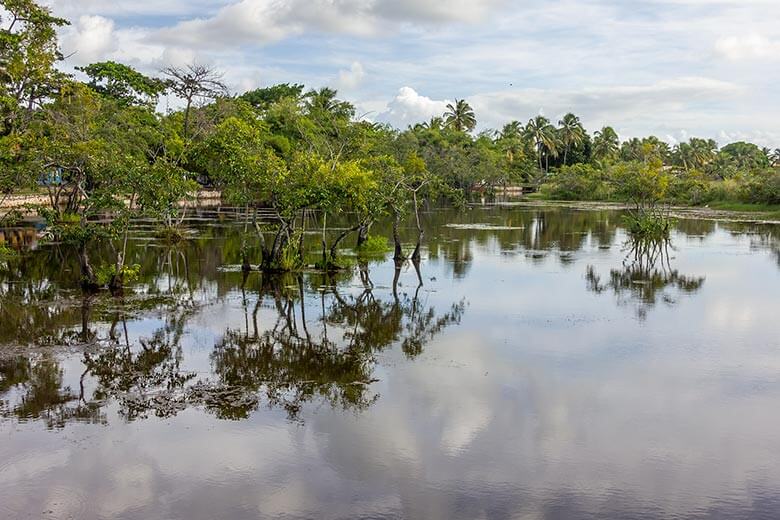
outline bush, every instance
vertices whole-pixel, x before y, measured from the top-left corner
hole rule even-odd
[[[96,281],[99,286],[105,286],[111,283],[117,272],[115,264],[102,264],[96,271]],[[129,283],[139,278],[141,266],[137,263],[132,265],[124,265],[121,269],[121,280],[125,283]]]
[[[780,204],[780,171],[775,169],[758,171],[748,176],[742,186],[741,194],[742,198],[745,202],[771,205],[776,204]]]
[[[360,255],[364,255],[368,256],[375,255],[381,255],[391,250],[387,237],[381,236],[370,235],[360,247],[356,248],[356,252]]]
[[[545,198],[563,200],[607,200],[612,198],[612,189],[603,171],[588,164],[576,164],[561,167],[558,171],[551,175],[545,183],[541,186],[540,191]]]
[[[644,240],[659,240],[668,239],[670,234],[673,223],[672,219],[660,214],[641,213],[636,215],[632,213],[623,217],[626,228],[630,236],[635,239]]]
[[[668,198],[676,203],[696,205],[703,204],[709,200],[710,183],[706,177],[701,171],[696,170],[692,170],[687,172],[681,172],[677,175],[671,177],[668,190]]]

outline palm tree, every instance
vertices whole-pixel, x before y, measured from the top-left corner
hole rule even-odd
[[[538,162],[540,171],[547,171],[542,165],[542,156],[545,152],[547,164],[549,165],[549,155],[554,154],[557,147],[557,138],[555,129],[546,117],[539,115],[529,121],[525,128],[524,135],[533,142],[538,154]]]
[[[447,110],[443,116],[447,126],[461,132],[461,131],[470,132],[476,127],[477,121],[472,107],[464,100],[460,100],[456,99],[454,105],[451,103],[447,104]]]
[[[307,112],[311,115],[330,115],[339,118],[349,119],[355,114],[355,108],[351,103],[337,99],[337,90],[328,87],[324,87],[318,90],[311,90],[305,95]]]
[[[690,141],[691,154],[695,167],[702,170],[714,160],[717,152],[717,143],[711,139],[692,138]]]
[[[672,152],[674,161],[683,167],[686,172],[690,170],[689,169],[695,162],[693,154],[693,149],[691,145],[683,142],[674,146]]]
[[[596,160],[607,159],[615,157],[619,150],[620,144],[618,135],[613,128],[609,126],[605,126],[600,130],[595,133],[593,152]]]
[[[522,137],[523,129],[522,123],[516,120],[509,123],[505,124],[499,134],[499,139],[517,139]]]
[[[514,162],[516,156],[522,153],[523,145],[522,139],[523,137],[523,125],[518,121],[512,121],[504,126],[500,132],[498,132],[498,137],[497,141],[505,152],[507,160],[510,164]]]
[[[571,147],[581,145],[585,138],[586,132],[578,117],[571,113],[567,113],[559,122],[559,135],[561,143],[564,148],[564,153],[563,164],[566,165],[568,153]]]

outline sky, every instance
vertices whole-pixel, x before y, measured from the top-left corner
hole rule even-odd
[[[673,144],[693,136],[713,138],[721,145],[745,139],[763,146],[780,147],[780,96],[776,95],[780,72],[780,0],[159,0],[46,0],[54,13],[73,22],[61,31],[61,48],[68,57],[65,69],[111,58],[153,75],[167,65],[208,64],[223,72],[225,81],[234,93],[282,82],[298,82],[310,87],[330,86],[356,105],[359,116],[403,128],[442,113],[448,102],[464,98],[475,108],[480,130],[499,127],[512,120],[524,122],[540,113],[556,122],[567,112],[575,112],[591,132],[611,124],[623,139],[653,134]]]

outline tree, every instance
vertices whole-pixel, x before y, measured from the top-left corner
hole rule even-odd
[[[557,138],[555,129],[546,117],[539,115],[529,121],[526,125],[524,135],[533,142],[537,152],[539,171],[547,171],[542,165],[542,157],[545,156],[549,162],[549,155],[555,151],[557,147]]]
[[[456,99],[454,105],[451,103],[447,104],[447,110],[444,114],[445,125],[459,132],[470,132],[476,127],[477,121],[473,110],[469,104],[463,99],[460,100]]]
[[[605,126],[600,130],[595,133],[594,146],[593,151],[594,157],[598,160],[606,160],[608,161],[614,159],[618,154],[620,147],[619,137],[613,128],[609,126]]]
[[[185,101],[183,132],[185,138],[189,138],[190,114],[193,103],[202,99],[213,99],[227,95],[228,90],[222,79],[222,75],[209,66],[192,64],[185,67],[168,67],[163,70],[163,74],[168,76],[171,90]]]
[[[760,169],[769,166],[769,161],[761,149],[755,144],[743,142],[737,142],[726,145],[721,149],[721,153],[725,154],[730,160],[732,160],[739,169],[748,170]]]
[[[308,115],[316,119],[329,119],[333,118],[347,120],[351,119],[355,114],[355,109],[353,105],[347,102],[337,99],[338,92],[334,89],[328,87],[324,87],[318,90],[312,90],[307,93],[305,97],[305,106]]]
[[[126,106],[145,106],[151,108],[155,107],[160,96],[169,88],[166,82],[156,78],[147,77],[129,66],[111,61],[92,63],[84,67],[77,67],[77,69],[85,73],[89,78],[89,86],[102,95],[109,97]]]
[[[56,29],[69,24],[66,20],[52,16],[49,9],[38,5],[32,0],[3,0],[2,5],[6,14],[5,19],[0,18],[0,23],[4,24],[0,30],[0,117],[0,136],[5,136],[20,129],[30,119],[33,109],[40,106],[41,102],[55,93],[65,76],[54,68],[54,64],[64,59],[57,44]]]
[[[268,87],[260,88],[245,92],[240,97],[254,107],[263,110],[265,110],[272,105],[284,99],[291,99],[297,101],[301,99],[304,87],[304,85],[298,84],[282,83]]]
[[[567,113],[559,122],[559,134],[561,143],[564,149],[563,165],[566,165],[568,154],[571,148],[582,144],[586,136],[586,132],[578,117],[571,113]]]

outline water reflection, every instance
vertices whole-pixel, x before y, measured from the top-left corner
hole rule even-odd
[[[104,406],[116,402],[118,414],[129,421],[151,416],[170,417],[191,406],[200,406],[222,419],[244,419],[262,405],[283,408],[291,420],[298,420],[303,403],[317,400],[342,409],[363,410],[378,398],[372,387],[376,353],[397,344],[410,359],[422,353],[425,344],[447,327],[459,323],[466,306],[461,300],[442,314],[421,299],[422,277],[415,263],[419,283],[412,295],[399,291],[397,269],[389,299],[377,295],[366,264],[359,268],[363,288],[359,294],[344,293],[340,285],[351,281],[350,273],[342,273],[340,280],[320,275],[259,276],[256,292],[247,291],[247,273],[242,274],[241,287],[245,329],[227,328],[221,333],[210,355],[211,368],[206,375],[186,368],[183,340],[188,322],[199,311],[185,278],[167,284],[168,296],[178,295],[175,305],[160,306],[159,316],[164,323],[150,335],[133,340],[128,325],[128,313],[139,312],[135,301],[112,301],[116,309],[104,310],[101,322],[93,323],[93,297],[83,299],[80,309],[80,326],[71,326],[76,317],[59,315],[61,328],[46,322],[52,336],[45,344],[89,345],[82,354],[78,394],[63,382],[63,372],[54,353],[15,356],[0,365],[0,396],[8,397],[0,411],[3,418],[44,419],[48,427],[63,427],[67,421],[105,421]],[[263,324],[258,319],[261,309],[271,310]],[[160,288],[156,278],[150,288]]]
[[[618,213],[531,208],[474,208],[463,213],[432,209],[424,214],[428,247],[419,266],[379,259],[331,277],[312,272],[283,277],[241,272],[241,234],[228,215],[211,210],[190,223],[198,234],[174,247],[151,239],[146,228],[135,229],[127,260],[141,265],[141,278],[119,299],[102,293],[85,298],[78,290],[78,269],[68,248],[44,243],[0,266],[0,517],[82,518],[610,518],[775,518],[779,501],[780,472],[775,461],[780,429],[772,412],[780,404],[779,325],[776,319],[778,227],[680,220],[670,248],[628,247]],[[412,222],[404,231],[412,245],[417,232]],[[389,236],[390,228],[379,222],[373,232]],[[91,255],[101,259],[100,244]]]
[[[660,301],[668,305],[674,305],[680,295],[696,293],[705,282],[705,277],[700,277],[684,275],[672,267],[670,252],[671,245],[670,240],[629,239],[623,247],[627,252],[620,269],[611,269],[607,280],[603,280],[594,266],[588,265],[586,272],[587,289],[599,295],[610,290],[617,299],[619,306],[630,302],[635,304],[637,317],[641,319],[646,319],[648,311]]]

